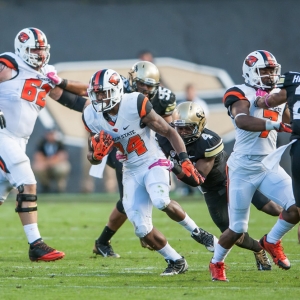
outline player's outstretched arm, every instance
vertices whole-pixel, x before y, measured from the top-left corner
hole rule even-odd
[[[259,89],[256,94],[257,96],[255,103],[256,106],[262,108],[266,108],[275,107],[286,102],[287,100],[287,94],[285,89],[281,89],[278,93],[268,94],[263,95],[259,92],[261,91]]]

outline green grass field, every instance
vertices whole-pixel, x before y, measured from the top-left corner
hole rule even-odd
[[[17,214],[14,211],[14,197],[10,197],[4,205],[0,206],[1,214],[0,257],[0,299],[45,299],[102,299],[152,299],[244,299],[299,299],[300,289],[300,247],[297,240],[297,232],[296,227],[284,237],[285,251],[293,267],[288,271],[283,271],[274,265],[272,271],[261,272],[257,271],[253,254],[249,251],[234,247],[226,260],[229,283],[211,281],[208,266],[212,254],[189,237],[189,233],[169,219],[165,214],[155,209],[153,215],[154,225],[166,235],[171,245],[188,260],[189,271],[184,274],[168,277],[158,276],[167,267],[164,259],[157,253],[141,248],[139,241],[134,234],[132,225],[127,221],[112,240],[113,249],[122,256],[118,259],[95,257],[92,253],[93,244],[105,224],[118,196],[116,195],[96,194],[91,195],[55,195],[39,196],[39,229],[45,241],[50,245],[66,253],[65,259],[59,261],[33,263],[28,258],[28,244]],[[204,201],[200,201],[198,196],[179,199],[175,197],[194,220],[202,227],[218,236],[219,232],[209,217]],[[262,237],[277,220],[259,212],[252,208],[249,232],[255,238]]]

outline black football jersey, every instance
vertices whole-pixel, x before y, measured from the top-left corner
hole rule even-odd
[[[224,146],[221,138],[214,132],[210,130],[205,128],[202,133],[199,139],[194,142],[190,144],[186,145],[188,155],[190,160],[195,163],[200,159],[215,157],[214,165],[211,171],[207,176],[205,182],[201,186],[202,190],[205,191],[205,189],[214,190],[218,190],[222,186],[226,186],[226,174],[225,169],[228,156],[224,150]],[[179,164],[179,159],[177,154],[167,138],[157,135],[158,142],[161,148],[167,157],[171,160]]]
[[[276,85],[277,87],[285,89],[287,93],[287,104],[290,112],[291,118],[292,129],[293,131],[291,135],[291,139],[300,139],[300,83],[300,73],[296,72],[288,72],[281,76],[281,77],[279,81]]]
[[[176,106],[176,98],[175,94],[168,89],[163,87],[159,86],[157,92],[154,97],[150,100],[156,113],[160,115],[161,116],[171,115],[173,112]]]
[[[172,114],[176,106],[176,97],[174,93],[170,90],[166,88],[159,86],[157,92],[153,98],[150,101],[152,105],[155,112],[161,116],[165,116],[170,115]],[[130,86],[128,79],[121,75],[120,75],[123,81],[123,85],[124,93],[129,93],[133,92],[133,91]]]

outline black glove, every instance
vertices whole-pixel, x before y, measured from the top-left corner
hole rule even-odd
[[[6,126],[6,121],[3,113],[0,109],[0,125],[1,129],[5,128]]]

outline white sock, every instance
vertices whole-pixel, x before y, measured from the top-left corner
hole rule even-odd
[[[280,240],[281,240],[283,236],[295,226],[295,224],[293,224],[289,223],[284,220],[279,218],[269,233],[268,233],[266,238],[267,242],[274,244]]]
[[[198,228],[197,224],[189,217],[187,213],[186,214],[185,219],[179,222],[177,222],[181,225],[187,230],[191,233],[192,233],[195,228]]]
[[[183,257],[174,250],[176,249],[174,249],[170,246],[168,242],[167,242],[166,246],[159,250],[156,251],[161,254],[165,259],[171,259],[169,260],[175,261],[182,258]]]
[[[33,223],[31,224],[25,225],[23,226],[25,233],[27,237],[28,243],[30,244],[36,240],[40,238],[41,238],[41,236],[38,229],[37,223]]]
[[[231,249],[226,249],[224,248],[218,243],[215,248],[213,257],[211,261],[211,262],[215,264],[215,263],[220,262],[224,262],[224,261]]]

